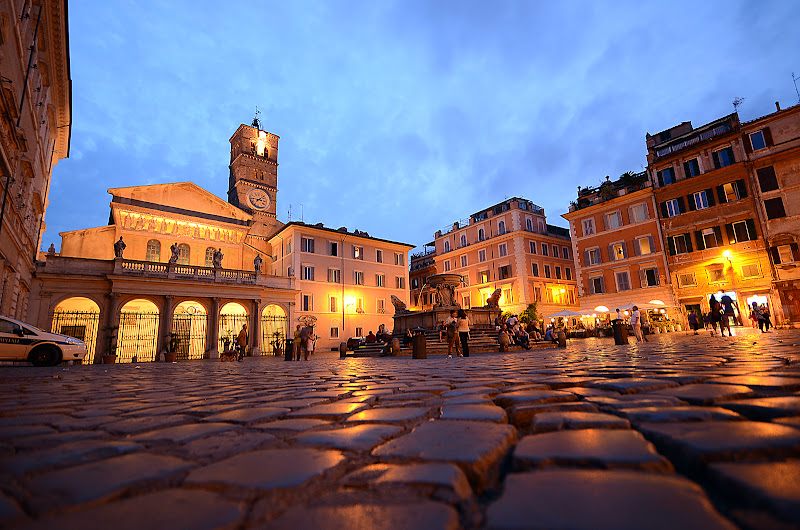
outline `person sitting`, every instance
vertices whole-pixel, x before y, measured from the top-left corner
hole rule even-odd
[[[413,335],[409,327],[407,330],[404,336],[403,341],[404,346],[407,346],[412,343],[413,337]]]
[[[557,340],[554,336],[554,331],[552,327],[553,326],[548,326],[548,327],[545,333],[544,340],[547,341],[553,342],[557,342]]]
[[[526,349],[526,350],[530,349],[530,341],[528,333],[521,327],[519,327],[514,337],[514,342],[518,345]]]
[[[373,332],[371,331],[370,331],[366,338],[366,342],[369,343],[375,343],[377,339]]]

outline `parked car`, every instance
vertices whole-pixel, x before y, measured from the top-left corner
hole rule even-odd
[[[8,317],[0,316],[0,360],[14,360],[29,361],[35,366],[54,366],[64,361],[75,360],[82,361],[87,354],[87,345],[82,341],[65,335],[47,332],[30,325]]]

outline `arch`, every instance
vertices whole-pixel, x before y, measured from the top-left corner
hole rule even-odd
[[[449,240],[445,240],[444,243],[444,252],[449,252],[450,250],[450,244]]]
[[[151,239],[147,242],[146,255],[146,261],[155,262],[159,262],[160,258],[161,244],[159,240],[155,239]]]
[[[178,303],[174,308],[170,341],[174,340],[173,344],[179,360],[198,359],[204,359],[208,318],[207,309],[203,303],[193,300],[185,300]]]
[[[286,339],[288,335],[288,319],[286,311],[282,306],[275,304],[268,304],[261,310],[261,337],[262,351],[279,356],[283,354]]]
[[[485,239],[485,231],[483,228],[479,228],[478,233],[478,241],[484,241]]]
[[[96,351],[96,346],[100,317],[100,306],[96,301],[85,297],[69,297],[60,301],[55,308],[51,325],[51,332],[70,336],[86,342],[87,348],[87,354],[83,364],[93,364]]]
[[[153,301],[143,298],[134,298],[125,302],[120,311],[119,327],[117,337],[117,362],[124,363],[138,361],[152,361],[156,360],[160,312],[158,307]]]
[[[190,265],[190,249],[189,245],[185,243],[178,244],[178,257],[177,264],[184,265]]]
[[[215,251],[215,247],[207,247],[205,251],[205,267],[213,267],[213,259]]]
[[[219,322],[218,329],[219,335],[218,351],[222,351],[233,348],[235,344],[235,340],[241,330],[243,325],[247,323],[249,315],[248,310],[241,304],[237,302],[228,302],[221,307],[218,322]],[[225,347],[227,342],[227,348]]]
[[[460,239],[460,243],[461,247],[463,247],[467,245],[467,239],[466,234],[461,234]]]
[[[506,232],[505,222],[502,220],[498,222],[498,234],[501,235],[505,234]]]

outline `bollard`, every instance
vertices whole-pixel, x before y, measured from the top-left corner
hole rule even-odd
[[[293,359],[293,351],[294,343],[293,339],[288,339],[288,337],[285,341],[285,351],[284,360],[287,361],[292,361]]]
[[[400,342],[398,338],[393,338],[391,342],[391,355],[394,356],[398,356],[400,353]]]
[[[427,359],[426,346],[426,339],[424,333],[419,333],[414,335],[412,341],[412,358],[417,359]]]
[[[508,352],[509,350],[509,339],[508,335],[504,332],[501,332],[499,337],[500,349],[501,352]]]
[[[615,345],[628,345],[628,335],[627,328],[624,323],[621,319],[613,319],[612,322],[612,327]]]
[[[347,343],[345,342],[340,342],[339,347],[340,358],[346,358],[347,347]]]
[[[565,348],[566,348],[566,334],[564,331],[560,331],[557,338],[558,342],[558,347]]]

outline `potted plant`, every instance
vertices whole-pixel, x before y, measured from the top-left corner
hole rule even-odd
[[[112,326],[110,327],[104,327],[104,331],[108,332],[108,347],[107,349],[108,353],[102,355],[102,364],[116,364],[116,351],[117,347],[116,342],[116,333],[118,329],[118,326]]]
[[[180,340],[172,333],[168,333],[169,338],[167,346],[167,350],[165,353],[165,362],[172,363],[177,361],[177,348]]]

